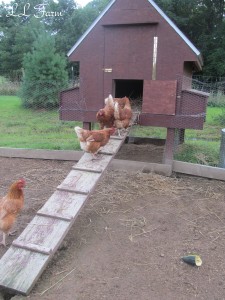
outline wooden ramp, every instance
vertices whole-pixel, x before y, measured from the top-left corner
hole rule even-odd
[[[13,241],[12,245],[0,260],[0,287],[15,293],[19,293],[24,295],[28,295],[34,285],[44,270],[50,260],[56,251],[74,222],[81,209],[89,197],[100,178],[126,138],[127,134],[122,137],[111,137],[109,143],[100,151],[101,157],[99,160],[92,160],[92,156],[86,153],[84,154],[65,179],[57,188],[55,192],[38,212],[33,219],[17,239]]]

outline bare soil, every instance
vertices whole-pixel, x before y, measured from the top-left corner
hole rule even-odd
[[[182,300],[201,299],[206,300],[225,299],[225,261],[224,257],[225,241],[225,182],[175,174],[171,178],[149,173],[118,171],[112,171],[108,170],[75,222],[61,246],[28,297],[16,296],[12,299],[49,300],[99,300],[103,299],[112,300],[159,300]],[[18,219],[16,227],[18,236],[33,217],[38,209],[45,203],[69,172],[74,162],[70,161],[59,161],[5,158],[0,158],[0,195],[5,194],[10,183],[20,177],[24,177],[27,182],[25,193],[26,205]],[[126,146],[118,156],[132,159],[136,158],[143,159],[143,148],[131,146],[131,148]],[[190,253],[196,253],[201,256],[203,263],[200,268],[183,263],[181,257]],[[0,257],[7,250],[0,246]],[[9,247],[14,237],[8,237]],[[149,149],[148,158],[150,154],[155,157]]]

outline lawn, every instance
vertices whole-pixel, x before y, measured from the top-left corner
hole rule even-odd
[[[221,136],[220,137],[221,131],[221,126],[218,119],[217,121],[215,116],[219,116],[224,110],[223,108],[219,107],[207,107],[207,112],[206,121],[204,125],[204,129],[202,130],[194,130],[188,129],[185,133],[185,137],[187,140],[194,139],[210,140],[219,141]],[[132,130],[132,134],[136,136],[150,136],[156,138],[162,138],[162,139],[166,138],[166,128],[154,127],[137,126]]]
[[[79,150],[80,148],[74,129],[75,124],[82,125],[78,122],[65,122],[59,120],[59,114],[57,110],[48,111],[44,110],[38,110],[26,109],[21,106],[21,102],[19,98],[15,96],[0,96],[0,107],[1,115],[0,128],[1,134],[0,147],[28,148],[35,149],[75,150]],[[217,116],[221,115],[224,110],[220,107],[208,107],[206,121],[204,125],[204,130],[185,130],[185,144],[179,146],[175,158],[179,160],[212,165],[217,167],[219,159],[219,152],[222,126]],[[131,135],[159,138],[166,138],[166,128],[135,126],[131,131]]]
[[[196,163],[205,164],[213,166],[218,166],[219,160],[219,154],[221,135],[221,131],[222,127],[220,120],[224,118],[219,117],[224,113],[224,107],[207,107],[206,121],[204,124],[204,130],[197,130],[187,129],[185,132],[185,143],[177,148],[177,152],[175,154],[175,159],[188,162]],[[152,127],[136,126],[132,131],[132,135],[139,136],[149,136],[155,138],[166,139],[166,129],[158,127]],[[225,122],[223,125],[225,126]]]
[[[21,106],[21,102],[19,98],[15,96],[0,96],[0,113],[1,111],[0,128],[1,135],[0,146],[3,147],[27,148],[36,149],[57,149],[61,150],[74,149],[80,149],[73,127],[79,122],[63,122],[59,120],[59,115],[57,110],[48,111],[42,110],[36,110],[26,109]]]

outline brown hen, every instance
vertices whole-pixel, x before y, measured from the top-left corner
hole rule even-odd
[[[6,246],[6,236],[10,234],[10,230],[15,222],[17,216],[23,207],[24,203],[24,196],[23,189],[25,185],[25,179],[21,179],[16,181],[10,186],[8,193],[0,200],[0,229],[3,233],[3,237],[1,242],[0,243]]]

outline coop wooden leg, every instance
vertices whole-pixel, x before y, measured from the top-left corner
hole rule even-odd
[[[91,130],[91,124],[92,126],[91,122],[83,122],[83,129],[90,130]]]
[[[164,164],[168,164],[172,165],[174,155],[174,151],[175,133],[176,129],[174,128],[167,128],[167,134],[165,146],[164,153],[163,162]]]

